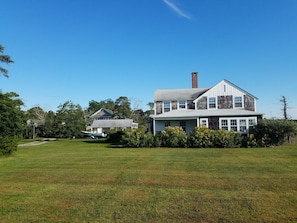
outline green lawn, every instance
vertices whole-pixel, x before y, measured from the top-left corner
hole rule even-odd
[[[89,140],[60,140],[37,146],[21,147],[12,157],[0,157],[0,223],[39,222],[216,222],[297,222],[297,144],[286,145],[281,147],[269,148],[237,149],[133,149],[109,148],[107,144]]]

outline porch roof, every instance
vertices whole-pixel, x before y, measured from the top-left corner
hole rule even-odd
[[[156,120],[164,120],[177,119],[181,120],[192,119],[207,117],[233,117],[254,116],[261,116],[264,114],[252,111],[241,109],[216,109],[212,110],[175,110],[157,115],[150,116]]]

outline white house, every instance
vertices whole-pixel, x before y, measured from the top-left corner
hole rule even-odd
[[[194,129],[197,126],[205,125],[207,127],[211,129],[218,129],[233,130],[242,133],[247,133],[249,128],[257,124],[258,120],[261,119],[263,114],[256,112],[256,104],[257,98],[251,94],[230,82],[224,79],[214,86],[209,88],[198,88],[198,72],[192,72],[192,88],[184,89],[180,89],[156,90],[154,97],[154,115],[151,116],[150,129],[154,134],[164,130],[165,127],[170,126],[181,126],[187,133]]]

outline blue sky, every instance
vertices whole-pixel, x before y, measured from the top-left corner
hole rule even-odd
[[[26,104],[25,110],[37,105],[46,110],[56,110],[59,105],[69,100],[86,108],[91,100],[99,101],[109,99],[114,100],[121,96],[127,96],[131,101],[132,107],[140,107],[145,110],[149,108],[146,103],[153,101],[155,89],[191,88],[191,72],[195,71],[199,72],[199,87],[212,87],[224,78],[259,98],[256,111],[265,113],[265,117],[282,117],[280,98],[284,95],[287,99],[289,108],[288,113],[291,118],[297,118],[297,0],[139,0],[11,0],[1,2],[0,27],[0,42],[5,48],[5,52],[11,56],[15,63],[4,67],[9,70],[10,78],[0,77],[0,88],[3,92],[16,91]]]

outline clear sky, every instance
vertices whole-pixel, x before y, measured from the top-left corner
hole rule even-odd
[[[59,105],[69,100],[86,108],[91,100],[99,101],[109,99],[114,100],[123,95],[131,99],[132,108],[140,104],[143,111],[148,109],[147,102],[153,102],[155,89],[191,88],[191,72],[195,71],[199,72],[198,87],[212,87],[224,78],[259,98],[256,111],[265,113],[265,117],[282,117],[280,98],[285,95],[289,104],[288,115],[297,120],[297,0],[291,0],[25,0],[0,0],[1,5],[0,22],[0,42],[5,48],[5,53],[10,55],[15,63],[8,66],[1,64],[9,70],[9,78],[0,77],[0,88],[3,92],[16,91],[26,104],[25,110],[37,105],[46,110],[56,110]]]

